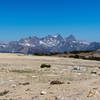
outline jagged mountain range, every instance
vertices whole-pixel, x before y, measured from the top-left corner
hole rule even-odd
[[[18,41],[5,42],[1,42],[0,45],[0,52],[7,53],[22,53],[27,54],[31,53],[29,54],[40,53],[50,53],[59,52],[63,53],[64,52],[79,51],[91,50],[95,51],[100,50],[100,43],[98,42],[89,42],[78,40],[72,35],[68,36],[69,37],[64,38],[60,35],[59,34],[54,36],[49,35],[45,37],[41,38],[39,38],[35,36],[31,37],[23,38]]]

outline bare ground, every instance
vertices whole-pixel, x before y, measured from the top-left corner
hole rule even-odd
[[[93,61],[76,59],[59,57],[39,56],[24,55],[18,54],[0,54],[0,100],[100,100],[100,62],[98,61]],[[64,82],[64,84],[58,84],[60,85],[54,84],[56,85],[50,85],[50,82],[55,80],[59,80],[58,81]],[[51,68],[47,68],[41,69],[40,66],[42,64],[46,63],[44,64],[50,64],[51,66]],[[43,92],[43,95],[40,94]],[[8,91],[7,93],[4,91]]]

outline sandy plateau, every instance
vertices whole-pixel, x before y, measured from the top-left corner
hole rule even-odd
[[[100,100],[100,61],[94,61],[84,60],[69,58],[58,57],[40,56],[25,55],[17,54],[0,54],[0,100]],[[40,68],[41,64],[50,64],[51,66],[51,68]],[[49,84],[53,81],[59,81],[65,83],[63,84],[53,84],[55,85]]]

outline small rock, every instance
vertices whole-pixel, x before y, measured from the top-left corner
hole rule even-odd
[[[16,87],[16,84],[12,84],[11,87],[14,88]]]
[[[55,100],[59,100],[58,97],[55,97]]]
[[[42,90],[41,92],[40,90],[40,95],[46,95],[47,93],[47,92]]]
[[[38,96],[34,96],[34,98],[33,96],[31,100],[37,100],[38,98]]]
[[[92,89],[94,90],[90,90],[88,96],[86,97],[93,97],[95,95],[96,91],[96,89]]]
[[[32,78],[36,78],[38,76],[32,76]]]
[[[11,82],[14,80],[9,80]]]
[[[69,82],[67,82],[67,84],[72,84]]]
[[[80,70],[80,67],[78,66],[74,66],[73,70]]]
[[[86,71],[86,68],[81,66],[74,66],[73,70],[79,70]]]

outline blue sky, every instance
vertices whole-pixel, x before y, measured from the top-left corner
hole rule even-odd
[[[48,35],[48,34],[53,35],[58,34],[58,33],[65,37],[66,37],[70,34],[71,34],[75,35],[77,39],[91,41],[100,41],[100,0],[0,0],[0,41],[6,41],[15,40],[19,40],[20,38],[34,35],[40,37],[42,37]]]

